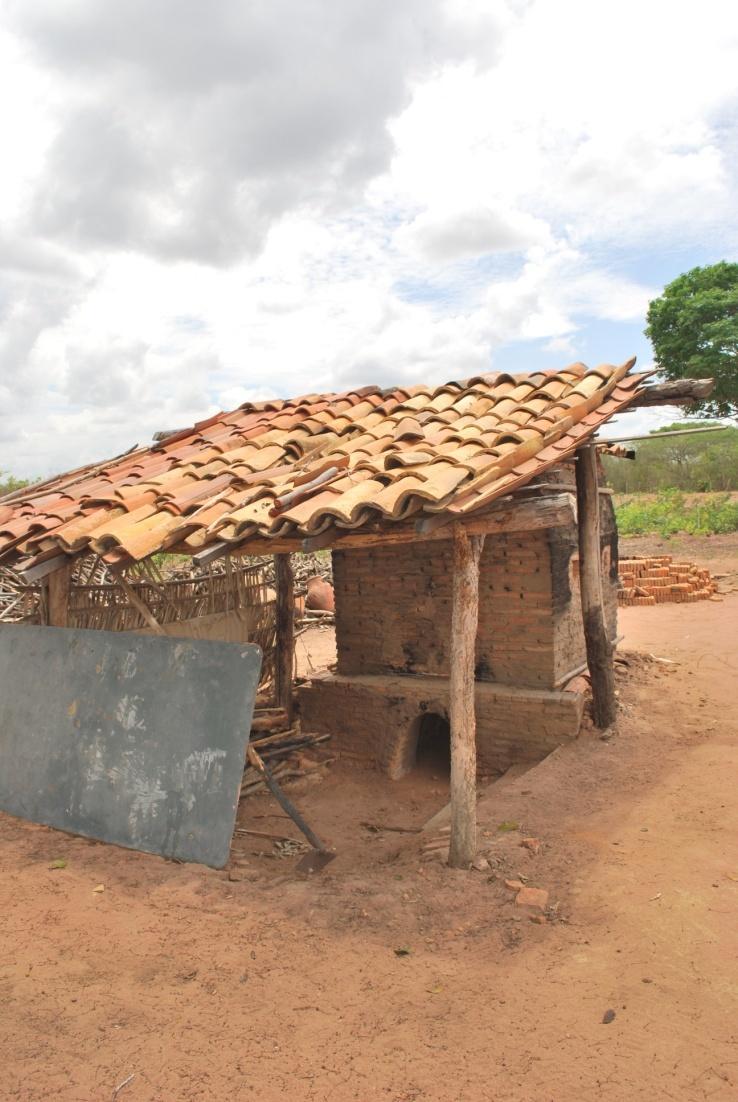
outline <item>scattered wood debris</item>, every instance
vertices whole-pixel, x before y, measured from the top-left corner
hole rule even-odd
[[[318,772],[332,762],[333,758],[314,759],[306,755],[305,751],[322,744],[330,739],[330,734],[302,733],[299,723],[288,726],[286,709],[277,707],[257,707],[254,713],[249,744],[268,765],[272,777],[282,783],[299,779]],[[259,769],[252,763],[245,768],[241,787],[240,800],[264,790],[266,785],[265,778]]]

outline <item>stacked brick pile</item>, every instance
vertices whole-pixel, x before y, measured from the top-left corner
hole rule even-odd
[[[707,599],[717,592],[717,585],[708,570],[688,562],[674,562],[671,556],[659,556],[638,558],[620,559],[619,572],[622,588],[617,592],[620,605],[649,605],[668,602],[690,602]]]

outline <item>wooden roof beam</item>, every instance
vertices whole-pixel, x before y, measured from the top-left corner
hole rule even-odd
[[[709,397],[714,387],[714,379],[710,378],[702,379],[682,379],[646,386],[621,412],[626,413],[634,409],[662,405],[675,405],[688,404],[694,401]]]
[[[303,539],[297,537],[274,539],[256,537],[239,544],[229,544],[232,556],[262,556],[275,553],[307,553],[323,549],[339,550],[435,540],[451,538],[451,525],[461,523],[469,535],[492,535],[510,532],[520,532],[566,526],[576,521],[576,499],[572,493],[565,492],[526,500],[508,497],[484,512],[472,515],[462,521],[456,516],[438,514],[428,519],[434,522],[432,530],[420,532],[415,522],[378,523],[372,530],[353,531],[335,528],[314,537]]]
[[[509,498],[486,511],[469,517],[461,522],[457,516],[441,513],[427,519],[432,522],[426,526],[400,522],[380,527],[372,532],[347,532],[343,535],[338,529],[304,541],[297,549],[308,552],[320,549],[345,549],[451,538],[452,525],[461,523],[468,535],[492,535],[509,532],[521,532],[545,528],[562,527],[576,520],[575,497],[570,493],[560,493],[548,496],[524,500]],[[242,553],[260,553],[249,550]]]

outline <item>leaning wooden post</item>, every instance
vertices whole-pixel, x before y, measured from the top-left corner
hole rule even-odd
[[[594,721],[598,728],[606,728],[614,722],[616,715],[612,645],[608,633],[603,609],[597,463],[595,444],[589,444],[577,450],[576,459],[580,587],[583,623],[587,658],[592,685]]]
[[[485,536],[470,536],[459,523],[453,531],[453,564],[450,681],[449,689],[450,707],[451,773],[450,779],[451,825],[449,865],[456,868],[468,868],[474,859],[476,851],[476,732],[475,709],[475,646],[478,620],[479,560]]]
[[[71,562],[63,565],[48,576],[47,595],[47,623],[52,626],[64,627],[68,626],[68,611],[72,572]]]
[[[294,654],[294,582],[290,556],[287,552],[274,555],[275,571],[276,605],[276,660],[275,665],[276,703],[286,710],[288,725],[292,719],[292,701]]]

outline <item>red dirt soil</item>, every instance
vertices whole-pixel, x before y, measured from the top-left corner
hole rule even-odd
[[[294,857],[255,856],[271,844],[237,834],[231,873],[175,864],[0,816],[2,951],[0,959],[0,1098],[25,1102],[110,1100],[119,1085],[118,1102],[208,1102],[240,1099],[381,1102],[626,1102],[642,1098],[719,1102],[738,1099],[738,846],[736,686],[738,595],[729,592],[724,601],[620,610],[627,666],[618,666],[622,716],[612,738],[591,731],[526,774],[484,789],[480,799],[480,847],[492,864],[485,872],[460,872],[421,859],[418,835],[368,830],[362,823],[417,826],[445,801],[448,781],[430,767],[400,782],[335,764],[322,782],[300,782],[293,795],[314,827],[336,846],[339,856],[319,875],[299,877]],[[539,926],[517,907],[503,880],[520,876],[551,893],[548,922]],[[241,826],[295,835],[269,797],[250,798],[242,803]],[[520,845],[525,835],[542,840],[537,856]]]

